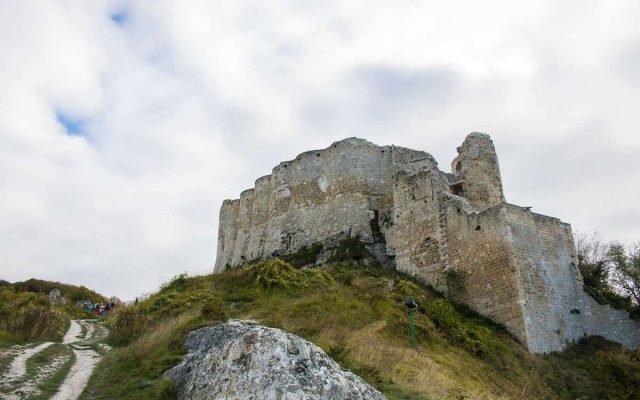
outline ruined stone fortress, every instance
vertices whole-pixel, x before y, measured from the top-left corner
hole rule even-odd
[[[497,156],[490,136],[480,133],[470,133],[465,139],[451,165],[451,173],[441,171],[433,157],[426,152],[394,146],[378,146],[362,139],[350,138],[334,143],[328,149],[304,152],[291,161],[282,162],[268,175],[257,179],[254,188],[241,192],[240,199],[224,201],[220,213],[216,271],[237,266],[252,260],[269,258],[276,249],[280,254],[291,254],[319,243],[328,251],[346,238],[359,238],[379,260],[432,286],[454,300],[466,304],[481,314],[503,325],[532,352],[541,353],[565,349],[568,343],[589,335],[599,335],[636,349],[640,341],[640,328],[626,313],[598,303],[584,292],[571,227],[555,218],[534,213],[529,209],[507,203],[504,197]]]

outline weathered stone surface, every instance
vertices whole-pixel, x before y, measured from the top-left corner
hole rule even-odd
[[[215,271],[221,271],[255,259],[267,258],[277,249],[282,256],[318,242],[328,250],[342,239],[358,237],[372,252],[392,261],[396,269],[411,275],[503,325],[533,352],[558,351],[584,336],[601,335],[635,350],[640,342],[640,327],[626,313],[598,304],[584,292],[570,225],[555,218],[533,213],[529,209],[505,203],[497,155],[491,137],[482,133],[471,133],[465,139],[451,165],[451,173],[441,171],[433,157],[426,152],[394,146],[378,146],[362,139],[350,138],[335,143],[326,149],[306,152],[274,168],[272,174],[258,179],[254,188],[243,192],[238,200],[225,200],[221,208]]]
[[[354,374],[343,369],[317,346],[299,337],[278,329],[263,327],[252,321],[231,320],[227,323],[190,332],[186,341],[187,353],[180,364],[167,372],[166,376],[175,383],[178,393],[178,399],[200,400],[209,399],[243,399],[268,400],[273,399],[302,400],[327,399],[365,399],[369,400],[384,399],[383,395]]]
[[[61,304],[63,298],[62,297],[60,290],[59,290],[55,288],[49,292],[49,300],[51,305],[56,305]]]

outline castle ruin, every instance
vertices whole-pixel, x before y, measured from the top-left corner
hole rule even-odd
[[[628,313],[598,303],[584,292],[571,227],[558,219],[534,213],[529,209],[507,203],[504,197],[497,156],[490,136],[480,133],[471,133],[465,139],[451,165],[451,173],[441,171],[433,157],[426,152],[394,146],[378,146],[362,139],[350,138],[332,144],[328,149],[304,152],[293,160],[280,163],[270,174],[255,181],[255,188],[241,192],[240,199],[224,201],[220,211],[216,272],[270,256],[276,250],[281,254],[290,254],[319,243],[329,250],[346,238],[360,238],[382,264],[388,264],[432,286],[456,301],[466,304],[479,313],[503,325],[532,352],[543,353],[560,350],[584,336],[600,335],[634,350],[640,342],[639,325],[629,318]]]

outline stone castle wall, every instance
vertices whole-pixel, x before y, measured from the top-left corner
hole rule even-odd
[[[473,309],[502,324],[524,343],[528,343],[524,320],[524,314],[518,267],[511,260],[509,243],[504,239],[508,234],[506,227],[502,222],[504,218],[503,207],[497,206],[480,213],[469,212],[464,206],[465,200],[449,196],[443,200],[447,202],[445,218],[446,222],[450,269],[447,279],[451,297],[457,301],[468,305]]]
[[[415,277],[503,325],[534,353],[561,350],[584,335],[600,335],[636,349],[640,340],[639,326],[626,313],[600,305],[584,293],[570,226],[555,218],[544,216],[505,202],[497,156],[488,134],[471,133],[464,141],[451,165],[451,173],[441,172],[432,156],[425,152],[393,146],[377,146],[362,139],[350,138],[333,144],[327,149],[306,152],[274,168],[272,174],[258,179],[254,188],[244,191],[237,200],[225,200],[221,209],[215,272],[254,260],[268,258],[276,249],[281,254],[291,254],[306,246],[322,243],[327,250],[335,247],[343,239],[357,237],[369,246],[382,246],[397,269]]]
[[[640,342],[640,330],[637,323],[630,319],[628,314],[599,304],[583,291],[583,279],[577,267],[578,261],[570,225],[562,222],[558,219],[529,212],[515,206],[505,206],[504,211],[512,262],[519,272],[519,279],[522,295],[525,328],[529,347],[534,352],[558,351],[564,349],[567,342],[577,341],[584,336],[598,335],[603,336],[632,348],[636,348]]]
[[[305,152],[291,161],[281,163],[273,169],[272,174],[258,179],[254,188],[243,192],[239,200],[225,201],[221,209],[218,239],[218,253],[215,270],[236,266],[251,260],[267,257],[277,250],[284,255],[321,241],[337,241],[343,238],[359,236],[363,241],[372,242],[370,207],[389,207],[392,201],[391,186],[392,157],[390,148],[376,146],[363,140],[354,138],[339,142],[324,150]],[[353,152],[354,146],[359,151]]]

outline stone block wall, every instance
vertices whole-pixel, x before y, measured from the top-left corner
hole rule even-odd
[[[412,172],[398,171],[394,178],[394,207],[392,213],[392,224],[389,230],[387,246],[395,256],[396,268],[429,283],[437,289],[446,292],[446,283],[443,278],[442,257],[441,251],[445,240],[440,222],[439,204],[438,200],[439,182],[442,178],[442,174],[433,169]]]
[[[503,203],[478,213],[460,206],[465,203],[452,196],[447,196],[446,217],[448,252],[451,273],[447,274],[449,294],[454,300],[467,304],[473,309],[503,325],[521,341],[531,352],[540,353],[563,350],[569,344],[585,336],[598,335],[636,349],[640,341],[640,326],[629,318],[628,313],[599,304],[583,291],[583,281],[577,267],[577,258],[571,227],[558,219],[534,213],[519,206]]]
[[[522,306],[522,295],[519,285],[519,272],[516,265],[512,263],[509,244],[506,239],[508,232],[503,222],[504,216],[502,206],[497,206],[480,213],[470,212],[469,207],[464,207],[466,201],[449,195],[445,200],[445,214],[450,268],[447,275],[449,294],[454,300],[468,305],[473,309],[497,322],[502,324],[523,343],[527,343],[527,339]]]
[[[640,341],[640,330],[638,324],[631,320],[627,312],[615,310],[608,306],[601,305],[583,291],[583,279],[577,267],[578,261],[570,225],[562,222],[558,219],[534,213],[514,205],[503,205],[504,222],[508,229],[506,237],[509,245],[512,263],[519,272],[518,280],[522,295],[522,306],[526,335],[526,342],[530,351],[535,352],[559,351],[584,336],[599,335],[635,349]]]

